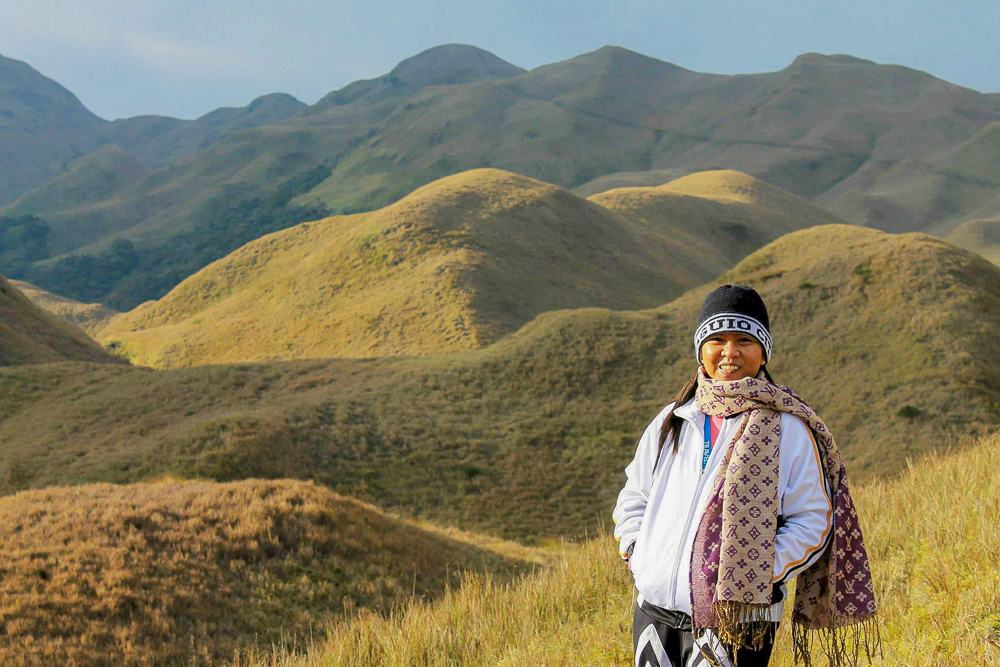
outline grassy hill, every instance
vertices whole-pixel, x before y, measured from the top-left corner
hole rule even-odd
[[[468,571],[488,572],[502,580],[535,564],[522,557],[539,558],[526,549],[452,531],[416,526],[307,482],[254,480],[228,484],[168,481],[126,486],[94,485],[33,491],[0,498],[0,565],[4,573],[0,615],[0,659],[6,664],[197,664],[229,658],[238,647],[291,643],[304,644],[334,618],[359,608],[383,612],[413,597],[436,598]]]
[[[0,276],[0,366],[68,361],[112,362],[116,360],[92,340],[78,327],[37,307],[6,279]]]
[[[1000,577],[996,557],[1000,542],[995,526],[1000,517],[1000,490],[993,470],[1000,464],[1000,436],[994,435],[913,466],[898,478],[875,484],[854,484],[852,492],[859,511],[881,609],[882,657],[885,664],[935,667],[939,665],[990,664],[1000,658],[1000,632],[996,598]],[[239,664],[248,666],[361,665],[515,665],[562,664],[587,665],[631,664],[631,580],[609,535],[567,549],[559,565],[510,585],[478,574],[467,577],[463,586],[436,602],[412,604],[388,618],[367,615],[339,623],[304,656],[260,656],[249,650]],[[772,666],[793,666],[788,615],[780,628]]]
[[[497,170],[475,170],[435,181],[389,207],[375,212],[309,222],[255,241],[192,276],[162,299],[116,317],[101,334],[101,341],[114,346],[138,364],[165,367],[267,360],[439,353],[486,346],[546,311],[591,306],[625,309],[656,306],[711,278],[766,242],[804,225],[835,221],[834,217],[788,193],[736,172],[714,172],[703,177],[692,176],[658,190],[635,189],[599,195],[591,203],[555,186]]]
[[[573,310],[544,313],[513,334],[481,350],[431,356],[248,364],[158,371],[67,363],[0,372],[0,490],[96,481],[130,482],[168,473],[225,480],[259,477],[314,479],[350,496],[466,528],[525,538],[582,534],[597,516],[607,515],[639,434],[694,369],[690,339],[698,306],[715,283],[694,289],[665,306],[645,311]],[[775,346],[772,372],[812,403],[836,432],[855,477],[897,472],[939,443],[994,428],[1000,420],[996,331],[1000,325],[1000,269],[979,256],[921,234],[896,236],[852,226],[827,225],[791,233],[755,252],[718,280],[756,285],[771,308]]]
[[[680,271],[697,278],[698,283],[706,282],[734,265],[751,251],[787,233],[815,225],[842,222],[835,216],[796,196],[743,173],[727,170],[715,170],[688,175],[657,187],[647,188],[636,187],[615,189],[592,196],[590,200],[626,216],[643,228],[677,245],[679,263],[674,266]]]
[[[965,89],[903,67],[881,65],[847,56],[802,55],[782,71],[755,75],[723,76],[693,72],[613,46],[526,72],[474,47],[447,44],[412,57],[383,77],[354,83],[281,121],[232,134],[92,206],[49,212],[52,248],[82,242],[72,230],[94,229],[94,237],[71,250],[110,264],[107,250],[115,238],[135,244],[135,262],[118,262],[108,285],[90,285],[83,278],[91,268],[72,256],[37,263],[21,277],[61,294],[126,309],[160,296],[196,270],[254,238],[308,219],[299,208],[348,214],[380,208],[441,177],[475,168],[499,168],[573,189],[610,174],[633,173],[637,180],[612,179],[604,185],[663,184],[666,175],[720,168],[737,169],[819,203],[845,220],[897,231],[947,231],[957,213],[977,205],[995,186],[995,145],[982,134],[1000,118],[1000,98]],[[913,167],[932,178],[910,198]],[[249,218],[256,220],[249,230],[241,224]],[[193,243],[211,236],[212,243]]]
[[[117,312],[98,303],[85,304],[53,294],[23,281],[11,280],[10,284],[20,291],[27,299],[40,308],[56,316],[73,323],[82,329],[92,338],[96,338],[98,333],[110,320]]]

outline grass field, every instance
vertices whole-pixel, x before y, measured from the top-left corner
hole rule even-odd
[[[854,495],[869,551],[880,608],[883,653],[877,664],[923,667],[996,664],[1000,659],[1000,523],[1000,434],[995,433],[975,443],[964,443],[953,451],[943,449],[892,479],[855,485]],[[552,569],[509,584],[483,575],[467,575],[462,585],[435,602],[410,604],[387,617],[369,614],[337,623],[303,656],[245,651],[237,663],[253,667],[303,665],[630,665],[631,661],[631,579],[610,536],[602,532],[593,540],[570,546]],[[772,666],[792,666],[788,616],[781,626]]]

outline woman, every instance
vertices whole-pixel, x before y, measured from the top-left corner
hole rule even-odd
[[[678,667],[701,664],[767,665],[790,578],[799,577],[791,628],[796,658],[810,664],[811,631],[818,631],[832,665],[856,663],[858,646],[863,644],[869,657],[878,644],[873,588],[866,554],[839,452],[824,422],[791,390],[774,382],[765,368],[773,353],[768,314],[762,298],[750,287],[725,285],[710,293],[700,309],[694,340],[699,367],[693,377],[647,427],[638,444],[613,515],[620,553],[634,576],[638,596],[633,625],[636,667]]]

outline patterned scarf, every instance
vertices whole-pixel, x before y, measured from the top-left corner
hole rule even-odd
[[[724,642],[740,647],[749,635],[751,645],[759,648],[769,628],[778,503],[780,412],[799,415],[808,425],[817,443],[826,480],[834,495],[833,538],[819,559],[799,575],[792,619],[792,631],[795,661],[810,665],[813,640],[818,639],[832,666],[856,665],[862,644],[869,661],[880,646],[872,578],[856,512],[848,489],[845,466],[828,427],[804,401],[787,387],[766,381],[763,376],[723,382],[711,378],[700,370],[695,398],[698,407],[709,416],[744,415],[724,458],[695,538],[691,570],[694,629],[711,628]]]

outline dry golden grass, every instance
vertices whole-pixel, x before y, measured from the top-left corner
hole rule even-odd
[[[0,498],[0,660],[4,664],[157,664],[217,661],[241,646],[267,647],[278,642],[303,644],[331,619],[358,608],[386,611],[413,596],[438,596],[466,570],[486,571],[501,581],[536,564],[539,552],[449,530],[419,528],[311,483],[255,480],[226,484],[169,480],[129,486],[98,485],[47,489]]]
[[[731,267],[755,250],[786,234],[808,227],[844,222],[835,216],[803,199],[746,174],[730,170],[714,170],[691,174],[656,187],[630,187],[611,190],[589,197],[591,201],[625,216],[639,226],[652,232],[677,248],[677,270],[698,276],[708,273],[710,280]]]
[[[940,452],[892,480],[856,485],[854,494],[865,533],[881,607],[883,654],[876,664],[931,667],[997,664],[1000,660],[1000,479],[1000,433],[950,453]],[[245,654],[238,664],[260,667],[267,665],[380,665],[630,665],[631,661],[631,580],[610,537],[602,534],[598,539],[568,547],[553,568],[510,584],[480,575],[466,576],[462,586],[435,602],[412,604],[386,618],[370,614],[336,623],[306,656]],[[792,665],[787,614],[771,664],[777,667]]]
[[[17,280],[8,281],[22,292],[33,304],[50,313],[75,324],[85,331],[91,338],[96,338],[98,334],[116,313],[118,312],[99,303],[92,303],[86,304],[54,294],[29,283]]]
[[[736,172],[714,172],[699,194],[681,195],[659,188],[618,191],[585,200],[553,185],[494,169],[479,169],[436,180],[390,206],[374,212],[310,222],[256,240],[187,279],[165,297],[114,318],[99,337],[139,364],[160,368],[267,360],[429,354],[480,348],[512,332],[542,312],[595,305],[618,309],[654,307],[719,274],[750,252],[788,231],[836,218],[788,193]]]
[[[118,360],[106,352],[83,332],[79,327],[43,310],[34,304],[5,278],[0,275],[0,366],[42,363],[71,360],[80,361],[113,362]]]

